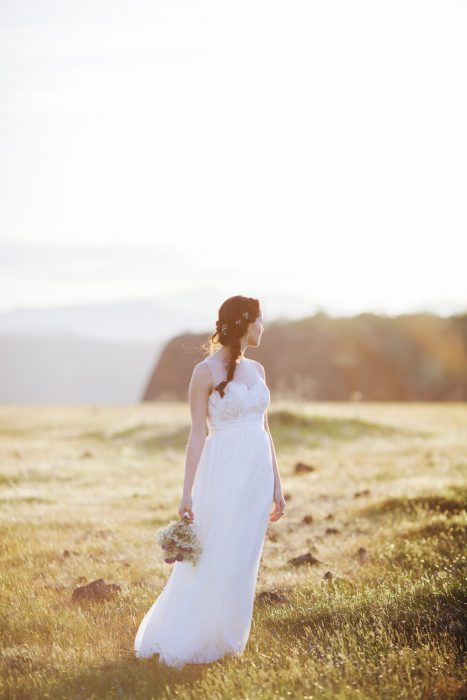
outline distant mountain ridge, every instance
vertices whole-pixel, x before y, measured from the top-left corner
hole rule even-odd
[[[40,307],[21,308],[8,311],[0,311],[0,335],[40,335],[68,333],[105,340],[163,342],[184,330],[196,332],[215,324],[218,308],[228,295],[218,288],[202,287],[161,294],[155,299],[140,299],[111,302],[87,303],[44,308]],[[315,310],[314,305],[305,299],[296,296],[274,293],[268,295],[263,304],[266,318],[300,318]]]
[[[76,404],[134,404],[138,402],[154,363],[155,353],[154,343],[105,341],[70,335],[55,336],[0,336],[0,403],[13,405]]]
[[[188,329],[192,332],[202,331],[214,323],[219,304],[226,296],[222,290],[208,287],[200,287],[185,291],[162,294],[155,300],[132,300],[121,302],[69,305],[52,308],[23,308],[0,313],[0,404],[72,404],[76,403],[133,404],[139,401],[160,352],[169,339]],[[308,301],[292,296],[273,295],[268,300],[269,314],[289,311],[292,317],[302,308],[309,308]]]
[[[178,332],[186,322],[186,313],[181,309],[175,309],[162,303],[145,300],[137,300],[115,303],[86,304],[51,308],[26,308],[0,313],[0,335],[38,335],[43,337],[50,335],[70,334],[107,341],[126,341],[159,342]],[[195,329],[202,321],[202,316],[193,319]]]

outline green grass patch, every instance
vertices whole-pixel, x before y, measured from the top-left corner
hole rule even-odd
[[[16,505],[20,504],[23,505],[46,504],[52,504],[57,502],[56,500],[50,497],[32,496],[23,496],[11,495],[13,496],[0,497],[0,505]]]
[[[137,445],[150,452],[161,450],[166,448],[177,449],[181,450],[185,448],[188,442],[190,430],[190,426],[183,426],[174,430],[166,432],[146,438],[137,443],[139,444]]]
[[[9,486],[17,484],[20,480],[20,479],[19,475],[5,474],[0,474],[0,486]]]
[[[358,511],[363,515],[368,516],[385,516],[389,514],[395,515],[408,514],[414,514],[421,510],[432,511],[455,515],[466,511],[467,497],[467,489],[462,487],[454,486],[444,493],[436,494],[430,493],[411,496],[390,497],[375,503],[370,504]]]
[[[401,429],[355,418],[337,418],[322,416],[311,416],[301,413],[288,410],[281,410],[268,413],[268,423],[274,438],[284,445],[295,444],[300,441],[308,446],[319,445],[322,439],[342,441],[349,441],[361,438],[382,437],[391,437],[404,433]]]

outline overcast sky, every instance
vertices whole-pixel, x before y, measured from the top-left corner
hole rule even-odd
[[[255,296],[281,291],[311,299],[309,303],[354,312],[369,310],[391,313],[426,308],[445,310],[467,305],[467,95],[467,4],[461,0],[351,0],[300,1],[96,0],[0,0],[0,309],[141,298],[211,284]]]

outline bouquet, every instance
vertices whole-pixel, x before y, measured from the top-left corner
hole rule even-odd
[[[155,537],[157,542],[163,551],[165,563],[173,563],[176,561],[185,561],[190,562],[194,566],[197,562],[202,551],[202,549],[197,538],[194,525],[190,523],[190,516],[185,514],[181,520],[177,521],[172,521],[166,526],[157,530]]]

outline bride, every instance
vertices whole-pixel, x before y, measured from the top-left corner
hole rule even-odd
[[[196,565],[183,561],[176,561],[163,589],[140,623],[134,642],[135,657],[159,656],[159,662],[180,668],[189,663],[209,663],[225,656],[243,654],[250,633],[256,583],[268,523],[276,521],[284,514],[285,506],[275,452],[267,418],[270,396],[263,367],[258,361],[245,357],[245,348],[258,346],[264,329],[262,313],[258,299],[238,295],[226,299],[219,309],[215,332],[211,337],[211,344],[217,340],[220,347],[195,365],[189,385],[191,428],[186,450],[183,492],[178,511],[180,519],[187,513],[203,551]]]

